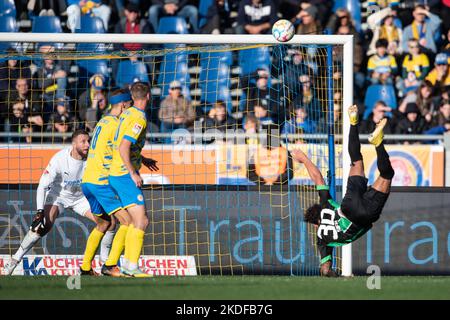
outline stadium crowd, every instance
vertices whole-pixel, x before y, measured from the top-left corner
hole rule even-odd
[[[385,132],[400,134],[440,134],[450,131],[450,0],[412,1],[395,1],[391,0],[363,1],[369,7],[351,6],[357,10],[369,10],[364,23],[360,17],[363,12],[349,12],[344,8],[348,1],[309,0],[207,0],[192,1],[184,0],[117,0],[113,1],[57,0],[16,0],[14,17],[15,21],[55,16],[64,24],[63,32],[82,32],[83,16],[98,17],[104,28],[104,32],[115,33],[144,34],[159,33],[161,29],[160,18],[175,15],[184,19],[189,33],[214,34],[270,34],[273,23],[281,17],[293,21],[297,34],[333,34],[354,36],[354,98],[361,113],[361,133],[370,133],[382,117],[389,116],[389,124]],[[238,107],[229,108],[227,101],[217,100],[207,109],[196,106],[184,91],[184,85],[176,79],[167,84],[167,94],[163,89],[159,98],[153,98],[148,117],[150,132],[167,132],[179,128],[192,129],[196,120],[200,120],[204,129],[214,128],[222,131],[238,128],[253,133],[264,125],[279,124],[283,133],[315,133],[326,127],[320,99],[322,74],[306,63],[308,53],[301,49],[288,51],[290,65],[296,68],[294,74],[289,74],[289,67],[281,82],[298,89],[288,102],[279,100],[279,90],[269,82],[274,75],[273,70],[258,68],[239,80],[245,96]],[[108,92],[130,83],[122,84],[101,73],[78,75],[78,85],[70,86],[71,61],[54,59],[51,54],[59,50],[56,44],[42,44],[38,49],[43,58],[39,61],[12,58],[0,60],[0,132],[51,132],[66,133],[80,127],[92,130],[102,115],[108,111]],[[62,142],[66,139],[56,135],[52,138],[20,137],[0,138],[9,142],[27,142],[40,141]],[[137,61],[131,53],[152,47],[139,44],[123,44],[116,49],[130,52],[130,61]],[[334,120],[339,122],[342,93],[336,90],[334,94]],[[153,82],[152,69],[157,64],[144,58],[148,78],[131,80]],[[342,81],[342,71],[337,60],[332,79],[338,84]],[[12,47],[5,49],[11,57],[18,54],[17,49]],[[113,60],[111,74],[115,74],[120,66]],[[412,141],[399,143],[417,143]]]

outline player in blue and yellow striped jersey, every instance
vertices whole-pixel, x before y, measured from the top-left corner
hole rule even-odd
[[[143,244],[145,231],[148,225],[148,219],[146,215],[144,197],[141,189],[143,181],[139,173],[142,163],[152,171],[158,169],[154,160],[142,156],[141,152],[145,143],[145,139],[147,122],[145,111],[147,105],[150,99],[150,89],[148,85],[138,81],[131,86],[131,93],[134,105],[122,113],[119,120],[119,125],[114,136],[113,147],[113,154],[109,177],[110,186],[114,189],[120,200],[123,208],[127,210],[131,216],[132,222],[129,227],[125,242],[125,251],[123,271],[125,274],[136,277],[143,277],[150,276],[138,269],[138,263]]]
[[[104,116],[98,123],[95,128],[88,155],[86,167],[82,180],[82,190],[90,205],[92,213],[96,216],[97,223],[97,227],[93,229],[88,239],[81,269],[81,274],[86,274],[91,268],[91,263],[103,234],[98,229],[98,225],[101,224],[114,222],[112,215],[118,219],[121,225],[116,234],[113,241],[111,250],[108,258],[102,267],[102,274],[116,277],[121,275],[120,270],[117,266],[118,261],[125,245],[125,240],[131,219],[127,211],[122,208],[122,204],[109,184],[109,172],[112,161],[113,151],[113,141],[115,133],[119,124],[119,117],[125,109],[131,105],[131,95],[124,90],[119,89],[113,92],[110,99],[111,108],[109,114]]]

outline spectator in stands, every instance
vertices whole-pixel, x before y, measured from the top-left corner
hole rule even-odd
[[[102,116],[106,111],[107,107],[107,103],[105,87],[105,78],[100,74],[94,74],[89,80],[90,88],[81,94],[78,100],[78,115],[84,126],[88,131],[92,132],[97,122]]]
[[[161,103],[158,115],[162,125],[162,132],[169,132],[181,128],[190,128],[193,126],[196,116],[195,110],[187,99],[181,94],[181,83],[176,80],[169,83],[169,94]]]
[[[446,87],[450,86],[450,75],[448,63],[448,57],[446,53],[439,53],[435,59],[435,68],[430,72],[426,78],[434,87],[437,91],[435,92],[443,92]]]
[[[450,101],[447,100],[442,102],[439,108],[439,113],[434,116],[431,123],[431,127],[442,126],[447,125],[445,124],[450,124]]]
[[[336,34],[338,31],[340,27],[346,27],[350,30],[348,34],[353,34],[351,35],[359,36],[359,35],[354,25],[354,22],[349,13],[348,10],[342,8],[338,8],[335,13],[331,15],[329,19],[325,29],[329,31],[331,35],[332,34]]]
[[[12,115],[10,116],[9,125],[10,129],[8,130],[12,133],[22,134],[26,134],[31,132],[31,127],[28,120],[28,116],[25,110],[25,100],[17,100],[12,105]],[[24,142],[31,143],[31,136],[21,137],[17,137],[13,136],[10,137],[8,142],[13,142],[17,143],[20,142]]]
[[[269,71],[264,68],[258,68],[255,72],[250,75],[243,78],[241,83],[247,95],[247,103],[245,112],[253,112],[255,104],[263,104],[267,107],[269,112],[272,119],[276,121],[283,119],[284,121],[285,114],[285,110],[280,109],[279,96],[275,90],[269,86]],[[254,78],[255,83],[251,83]]]
[[[282,131],[282,134],[289,134],[302,133],[309,134],[317,132],[317,125],[315,122],[308,118],[308,114],[306,108],[302,106],[300,106],[294,109],[295,116],[284,124]]]
[[[139,5],[129,2],[124,11],[124,16],[116,25],[114,29],[114,33],[125,34],[146,34],[155,33],[151,26],[146,19],[141,19],[140,16]],[[117,46],[116,45],[116,49],[121,50],[136,51],[144,49],[144,45],[139,43],[125,43]]]
[[[205,130],[214,129],[218,130],[224,133],[228,130],[235,130],[237,125],[235,120],[228,116],[225,102],[221,100],[218,100],[211,109],[206,119],[204,124]]]
[[[16,79],[16,90],[10,92],[9,101],[22,101],[24,105],[24,113],[29,124],[31,132],[43,132],[44,120],[44,108],[43,101],[39,97],[36,92],[29,90],[28,80],[23,78]],[[33,139],[33,141],[37,141],[40,139]],[[12,114],[11,110],[8,114]]]
[[[63,99],[59,99],[56,103],[56,112],[51,115],[49,122],[47,126],[47,132],[52,132],[60,134],[64,134],[69,132],[73,132],[75,128],[75,118],[69,113],[67,105],[67,101]],[[71,139],[69,136],[65,136],[61,137],[55,135],[51,137],[51,142],[56,143],[62,143],[66,142]]]
[[[307,52],[302,48],[298,48],[294,49],[288,49],[289,59],[290,60],[286,66],[284,73],[283,72],[284,77],[284,81],[287,86],[293,90],[289,91],[296,91],[299,85],[299,81],[298,80],[300,75],[305,74],[313,74],[314,72],[313,68],[309,65],[310,61],[307,58]],[[292,93],[295,94],[295,92]]]
[[[383,101],[378,101],[373,108],[372,112],[371,112],[366,120],[361,120],[360,131],[361,134],[368,134],[372,133],[375,129],[378,122],[383,118],[387,117],[386,113],[392,111],[392,108],[388,107]],[[388,118],[388,122],[384,128],[384,134],[388,134],[392,133],[392,125],[391,120],[392,119]]]
[[[53,101],[56,99],[64,98],[66,94],[67,80],[67,72],[63,69],[63,65],[60,64],[56,61],[45,56],[45,54],[54,52],[55,48],[52,46],[42,46],[39,48],[39,52],[44,55],[42,66],[38,68],[34,78],[35,87],[39,90],[42,95],[47,103],[53,104]]]
[[[426,123],[424,119],[420,113],[420,111],[416,103],[408,103],[406,107],[405,113],[405,117],[398,123],[395,129],[395,134],[415,135],[419,135],[423,133],[427,128]],[[419,141],[405,141],[404,144],[416,143]]]
[[[67,16],[68,14],[67,25],[73,34],[77,29],[81,29],[80,28],[81,15],[91,15],[99,18],[102,20],[105,31],[109,30],[108,29],[111,12],[111,8],[107,5],[102,3],[102,0],[67,0],[68,7],[67,8]]]
[[[318,11],[317,7],[308,3],[302,3],[302,10],[298,13],[296,17],[302,21],[298,26],[296,32],[298,34],[322,34],[322,27],[320,21],[317,19],[318,15]]]
[[[149,9],[149,21],[156,33],[158,31],[159,19],[164,16],[177,16],[182,17],[188,20],[194,34],[199,32],[198,25],[198,10],[195,6],[188,4],[188,0],[151,0],[152,4]]]
[[[310,119],[316,122],[320,121],[322,117],[322,113],[317,100],[317,94],[313,88],[311,79],[309,75],[304,74],[299,76],[299,81],[301,86],[300,90],[300,94],[296,97],[294,101],[294,105],[299,106],[304,106]]]
[[[246,134],[256,134],[259,132],[260,126],[258,119],[253,114],[249,114],[246,118],[243,127]],[[253,145],[257,145],[258,141],[258,139],[253,137],[247,137],[246,140],[246,144]]]
[[[437,49],[434,37],[435,34],[438,30],[442,21],[438,16],[433,14],[426,9],[424,5],[416,5],[413,14],[414,19],[413,23],[405,28],[403,32],[403,42],[402,44],[404,53],[408,50],[408,39],[414,39],[418,40],[420,45],[436,54]]]
[[[270,125],[275,123],[273,119],[270,115],[267,104],[267,101],[264,99],[260,99],[262,100],[257,100],[255,104],[254,105],[254,114],[257,119],[260,126]]]
[[[402,64],[402,77],[399,82],[397,88],[403,93],[406,91],[413,90],[417,89],[421,82],[424,80],[430,69],[430,66],[428,58],[425,54],[420,52],[420,49],[418,41],[414,39],[410,39],[408,43],[408,53],[405,57]]]
[[[403,38],[402,29],[394,24],[395,18],[394,11],[390,8],[382,10],[383,11],[376,15],[376,19],[373,19],[371,27],[373,28],[374,32],[367,54],[368,56],[375,54],[376,50],[376,44],[379,39],[384,39],[388,41],[387,49],[390,55],[398,55],[402,53],[402,42]]]
[[[18,60],[9,58],[8,60],[0,62],[0,92],[7,91],[14,88],[17,78],[23,78],[28,80],[32,79],[31,78],[30,60]],[[20,55],[14,48],[9,48],[6,52],[7,56],[18,56]]]
[[[413,91],[409,91],[406,96],[403,100],[398,109],[399,112],[404,114],[406,109],[407,104],[411,103],[415,103],[418,107],[422,116],[428,124],[432,121],[433,116],[437,114],[436,102],[433,96],[433,87],[429,81],[425,81],[421,83],[418,89]],[[402,118],[401,114],[397,115]]]
[[[234,31],[232,24],[232,20],[230,14],[229,1],[225,0],[216,0],[212,1],[207,13],[206,18],[207,22],[201,29],[201,34],[226,34],[239,33]]]
[[[380,83],[383,84],[393,84],[393,79],[397,71],[397,64],[395,58],[387,53],[387,49],[388,43],[386,39],[379,39],[376,44],[376,51],[378,52],[369,59],[367,69],[369,73],[370,81],[374,84]]]
[[[267,34],[271,32],[272,25],[277,21],[276,10],[274,1],[270,0],[245,0],[240,3],[238,14],[238,26],[236,29],[237,33],[256,34]]]

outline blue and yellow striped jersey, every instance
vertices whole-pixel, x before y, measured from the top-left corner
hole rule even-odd
[[[145,143],[145,137],[147,122],[145,112],[135,107],[130,107],[121,114],[118,127],[115,134],[113,144],[113,158],[110,171],[110,176],[121,176],[129,173],[123,162],[118,149],[123,138],[132,142],[130,154],[131,162],[135,170],[137,171],[141,168],[142,162],[141,151]]]
[[[93,137],[91,141],[86,167],[82,180],[83,183],[90,183],[100,185],[107,185],[110,167],[112,162],[113,150],[113,142],[114,136],[119,125],[119,118],[110,115],[107,115],[102,118],[95,127]]]

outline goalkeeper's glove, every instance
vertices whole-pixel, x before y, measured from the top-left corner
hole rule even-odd
[[[40,211],[39,209],[34,217],[30,227],[30,230],[33,232],[40,233],[38,232],[44,230],[46,222],[45,216],[44,214],[44,210],[40,209]]]

